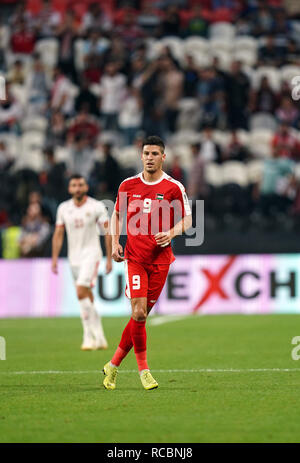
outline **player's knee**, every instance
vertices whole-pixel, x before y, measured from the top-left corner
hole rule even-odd
[[[88,288],[83,287],[81,286],[77,286],[76,290],[77,292],[77,296],[79,300],[83,299],[87,297],[88,297]]]
[[[133,310],[133,316],[134,320],[139,321],[145,321],[147,317],[147,309],[142,306],[135,306]]]

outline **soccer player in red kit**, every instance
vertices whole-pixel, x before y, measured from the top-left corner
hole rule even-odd
[[[141,158],[143,163],[143,172],[135,176],[126,179],[120,185],[111,221],[112,247],[112,257],[117,262],[125,261],[126,283],[126,296],[131,300],[132,316],[122,334],[121,340],[110,362],[105,365],[103,369],[105,376],[103,384],[106,389],[115,389],[118,367],[133,346],[142,384],[146,390],[157,388],[158,384],[151,375],[147,361],[146,336],[146,319],[162,290],[168,274],[170,264],[175,260],[171,246],[171,240],[176,236],[187,230],[192,224],[191,212],[188,200],[183,185],[165,173],[162,169],[166,156],[164,151],[165,147],[163,142],[158,136],[150,136],[144,141]],[[124,256],[119,240],[125,212],[127,215],[127,239]]]

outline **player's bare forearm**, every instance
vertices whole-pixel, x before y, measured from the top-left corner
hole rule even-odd
[[[114,210],[111,220],[111,227],[112,249],[112,254],[111,252],[112,257],[116,262],[120,262],[124,260],[123,253],[123,249],[119,242],[121,232],[123,223],[123,217],[121,216],[120,215],[118,211]]]
[[[110,260],[111,260],[112,246],[112,238],[110,234],[106,234],[105,237],[105,244],[107,259]]]
[[[171,229],[167,232],[163,232],[155,234],[155,239],[158,245],[162,247],[169,245],[172,239],[188,230],[192,225],[192,217],[191,215],[187,215],[182,219]]]
[[[64,236],[64,227],[56,227],[52,239],[52,269],[54,273],[57,273],[57,261],[63,244]]]
[[[105,236],[105,240],[106,256],[106,272],[107,274],[111,272],[112,268],[112,239],[110,234],[108,232]]]
[[[183,233],[187,231],[192,225],[192,217],[191,215],[187,215],[181,220],[170,230],[170,234],[171,238],[172,239],[178,235]]]

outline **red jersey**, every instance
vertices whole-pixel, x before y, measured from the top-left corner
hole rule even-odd
[[[168,231],[186,215],[191,215],[191,212],[187,196],[183,185],[165,173],[156,182],[145,182],[142,172],[136,176],[130,177],[124,180],[119,187],[115,208],[119,212],[121,216],[127,211],[127,240],[125,250],[125,258],[130,260],[147,264],[170,264],[175,260],[171,245],[163,247],[157,245],[154,236],[156,233]]]

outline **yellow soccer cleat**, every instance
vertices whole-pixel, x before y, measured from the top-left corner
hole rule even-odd
[[[149,370],[143,370],[141,374],[140,373],[140,378],[143,386],[145,390],[150,390],[154,389],[158,387],[158,383],[156,381],[152,376]]]
[[[116,379],[118,371],[118,368],[116,367],[111,366],[110,362],[108,362],[103,368],[103,370],[102,370],[105,376],[103,383],[104,387],[109,390],[114,390],[116,387]]]

